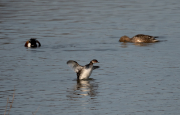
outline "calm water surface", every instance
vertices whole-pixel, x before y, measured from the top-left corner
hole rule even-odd
[[[85,114],[92,115],[106,114],[119,115],[179,115],[180,111],[180,63],[179,59],[180,55],[179,49],[180,49],[180,0],[153,0],[149,1],[139,0],[115,0],[111,1],[105,0],[93,0],[89,1],[77,0],[63,0],[31,0],[27,1],[15,0],[1,0],[0,3],[0,94],[0,114],[4,114],[8,96],[11,101],[15,86],[15,98],[10,113],[12,115],[32,115],[36,110],[36,115],[81,115]],[[65,63],[69,60],[76,60],[81,66],[89,63],[91,59],[96,59],[101,63],[95,64],[101,67],[94,71],[90,80],[77,82],[76,75]],[[119,38],[124,35],[131,37],[137,34],[146,34],[158,36],[161,42],[150,44],[146,44],[122,43],[118,42]],[[25,48],[24,45],[29,38],[37,38],[43,46],[39,48]]]

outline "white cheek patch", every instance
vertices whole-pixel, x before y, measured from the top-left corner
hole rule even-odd
[[[29,44],[26,46],[31,47],[31,43],[27,43]]]

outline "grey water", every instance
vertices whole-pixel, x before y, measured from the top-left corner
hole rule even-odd
[[[180,39],[180,0],[110,0],[38,0],[1,0],[0,3],[0,114],[4,114],[6,109],[7,97],[11,102],[14,92],[14,100],[10,111],[10,115],[31,115],[34,113],[38,115],[100,115],[110,114],[112,115],[179,115],[180,111]],[[65,64],[69,60],[75,60],[81,65],[87,64],[93,59],[97,59],[100,63],[95,64],[100,69],[94,70],[89,80],[76,81],[77,75]],[[122,43],[118,42],[119,38],[124,35],[131,37],[137,34],[146,34],[159,37],[160,42],[156,43],[137,44],[131,43]],[[24,45],[29,38],[37,38],[41,43],[43,47],[35,48],[25,48]],[[7,109],[9,109],[10,102]]]

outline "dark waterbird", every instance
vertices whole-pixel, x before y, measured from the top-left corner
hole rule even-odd
[[[32,38],[27,41],[26,42],[24,46],[27,47],[31,47],[35,48],[36,47],[40,47],[41,45],[41,44],[37,39],[33,38]]]

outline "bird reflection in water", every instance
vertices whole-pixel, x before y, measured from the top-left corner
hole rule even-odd
[[[89,96],[93,97],[96,96],[96,91],[98,86],[96,84],[92,83],[89,83],[95,81],[92,79],[87,79],[89,80],[77,80],[77,83],[75,87],[74,86],[74,91],[76,92],[74,92],[76,95]]]
[[[134,43],[134,45],[139,46],[149,46],[154,44],[152,43]]]
[[[149,46],[154,44],[152,43],[134,43],[134,45],[139,46]],[[129,43],[122,43],[120,47],[125,48],[129,47],[128,46],[127,44],[131,44]]]
[[[120,47],[123,48],[127,48],[128,47],[127,43],[123,42],[123,44],[122,42]]]

